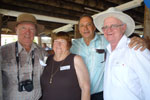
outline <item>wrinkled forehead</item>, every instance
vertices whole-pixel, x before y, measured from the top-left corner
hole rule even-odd
[[[36,27],[35,28],[37,27],[36,24],[35,24],[31,22],[23,22],[16,24],[16,28],[18,26],[28,25],[32,27]]]
[[[92,18],[88,16],[83,16],[85,17],[81,17],[78,24],[87,23],[92,23],[93,25],[93,19]]]
[[[122,20],[121,20],[118,18],[113,16],[109,16],[105,18],[103,23],[104,25],[108,23],[121,24],[123,24]]]

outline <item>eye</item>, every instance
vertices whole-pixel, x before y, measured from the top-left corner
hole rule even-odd
[[[85,25],[80,24],[82,25],[79,25],[79,27],[83,27]]]
[[[102,30],[106,30],[108,27],[109,26],[104,26],[103,25]]]
[[[23,27],[20,28],[24,30],[26,29],[23,25]]]
[[[93,24],[89,23],[88,22],[87,26],[91,26]]]
[[[115,24],[111,25],[111,28],[116,28],[120,25],[116,25]]]
[[[34,32],[36,30],[34,28],[30,28],[30,31]]]

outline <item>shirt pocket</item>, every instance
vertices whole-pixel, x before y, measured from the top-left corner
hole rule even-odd
[[[95,58],[97,62],[101,63],[105,63],[106,58],[105,57],[105,53],[97,53],[96,51],[96,58]]]
[[[128,67],[126,66],[127,65],[122,62],[118,62],[118,63],[112,65],[111,74],[112,72],[112,83],[116,85],[117,86],[122,86],[122,84],[126,83],[128,75]]]

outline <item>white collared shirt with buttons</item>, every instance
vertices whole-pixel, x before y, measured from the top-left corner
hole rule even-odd
[[[130,39],[129,39],[124,35],[119,42],[115,50],[111,51],[110,43],[107,47],[107,57],[105,69],[104,82],[104,100],[150,100],[150,51],[147,49],[142,52],[139,50],[130,49],[128,46]]]

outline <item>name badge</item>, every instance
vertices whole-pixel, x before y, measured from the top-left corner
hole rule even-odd
[[[45,64],[45,62],[39,59],[39,61],[41,65],[42,66],[44,67],[48,64]]]
[[[71,69],[70,68],[70,65],[65,65],[67,66],[62,66],[60,67],[60,71],[67,70]]]

